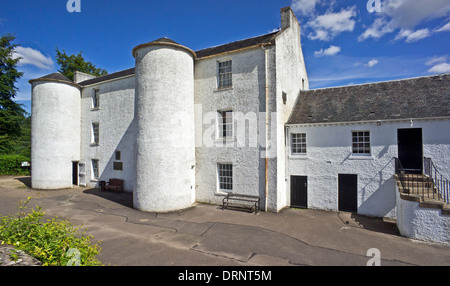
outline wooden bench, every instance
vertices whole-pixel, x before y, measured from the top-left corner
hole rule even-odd
[[[106,191],[123,192],[123,189],[124,181],[120,179],[110,179],[108,183],[107,181],[104,187],[104,191]]]
[[[256,215],[259,212],[260,208],[260,198],[257,196],[245,195],[230,193],[229,192],[225,198],[223,198],[223,202],[222,209],[230,208],[245,209],[249,210],[251,212],[255,212]]]

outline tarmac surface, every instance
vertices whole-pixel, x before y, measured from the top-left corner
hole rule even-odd
[[[350,213],[295,209],[286,208],[278,213],[264,212],[257,214],[234,210],[222,210],[218,205],[198,204],[188,209],[169,213],[152,213],[139,211],[132,208],[132,193],[105,193],[96,189],[78,188],[50,191],[34,190],[29,187],[30,177],[20,177],[2,176],[0,180],[0,216],[16,213],[16,206],[22,200],[32,197],[27,209],[41,206],[48,218],[56,217],[68,220],[87,229],[87,233],[92,234],[95,241],[100,240],[102,250],[97,258],[106,265],[119,266],[295,266],[299,265],[322,266],[365,266],[372,263],[378,256],[380,266],[436,265],[441,266],[450,266],[450,246],[417,241],[400,236],[394,221],[378,218],[371,218]]]

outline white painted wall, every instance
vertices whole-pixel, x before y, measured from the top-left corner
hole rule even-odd
[[[98,186],[98,181],[102,180],[107,181],[112,178],[123,179],[125,191],[132,192],[135,178],[135,154],[136,128],[134,119],[135,81],[134,76],[124,78],[97,84],[83,88],[81,104],[82,109],[81,126],[81,162],[86,163],[86,182],[88,187],[94,187]],[[92,145],[92,123],[99,122],[99,145]],[[123,162],[123,171],[113,170],[113,165],[116,151],[121,151],[121,160],[118,162]],[[91,159],[99,159],[99,178],[95,180],[92,176]],[[99,99],[100,105],[98,109],[92,109],[92,99],[93,89],[99,89]]]
[[[218,190],[217,163],[233,163],[233,192],[241,194],[256,195],[264,195],[264,161],[260,158],[259,145],[260,135],[258,129],[260,111],[265,112],[265,76],[264,51],[260,48],[256,48],[237,53],[196,60],[195,65],[195,92],[196,116],[196,201],[221,204],[224,194]],[[230,141],[226,142],[230,147],[223,146],[223,140],[218,139],[216,132],[217,127],[216,114],[218,110],[233,110],[236,119],[239,112],[244,117],[252,119],[253,124],[246,122],[244,126],[246,139],[236,136]],[[217,74],[218,62],[232,59],[232,77],[233,87],[229,89],[217,90]],[[235,136],[242,127],[235,121],[234,130]]]
[[[49,189],[72,188],[72,161],[80,161],[80,90],[76,87],[72,85],[64,83],[52,81],[32,81],[32,124],[31,143],[32,141],[31,158],[32,163],[31,170],[32,174],[31,181],[32,187],[36,189]]]
[[[194,128],[194,69],[193,56],[188,50],[170,45],[151,45],[138,48],[135,53],[136,63],[136,122],[137,126],[136,147],[136,182],[134,188],[134,204],[135,208],[146,211],[163,212],[182,209],[190,206],[195,200],[195,151]]]
[[[261,208],[266,209],[266,157],[268,158],[267,182],[268,186],[267,209],[276,212],[286,205],[286,183],[285,176],[286,162],[284,138],[285,130],[284,124],[288,119],[304,80],[304,88],[308,89],[308,82],[300,40],[300,25],[290,9],[282,12],[284,30],[277,36],[275,45],[255,48],[197,60],[195,66],[195,102],[202,113],[196,117],[197,200],[210,203],[221,203],[224,193],[218,190],[217,163],[233,163],[233,193],[255,195],[261,197]],[[247,123],[247,136],[253,137],[259,146],[250,146],[249,142],[245,142],[245,147],[240,147],[238,138],[231,142],[227,142],[232,147],[212,147],[204,146],[204,135],[209,137],[217,122],[205,118],[205,114],[218,112],[216,110],[231,110],[247,115],[253,114],[258,121],[249,132]],[[218,62],[232,60],[233,74],[233,87],[225,90],[217,90],[217,70]],[[284,91],[287,95],[287,102],[283,104],[282,95]],[[216,140],[214,144],[220,144],[222,140]],[[266,114],[268,118],[268,124],[266,129]],[[266,94],[268,99],[268,104],[266,107]],[[238,127],[234,127],[235,134]]]
[[[423,128],[423,152],[425,157],[430,157],[443,174],[450,174],[450,133],[442,131],[450,129],[450,120],[414,120],[412,127],[409,119],[401,122],[382,122],[379,126],[374,122],[362,124],[358,123],[292,126],[289,127],[289,133],[306,133],[307,141],[307,156],[291,155],[290,146],[288,146],[288,176],[299,175],[308,176],[308,207],[311,208],[338,211],[338,174],[358,174],[358,213],[371,216],[382,217],[395,217],[395,208],[396,202],[394,174],[395,169],[393,157],[398,157],[397,140],[397,128]],[[352,131],[359,130],[370,131],[371,149],[371,156],[353,156],[351,147]],[[290,195],[285,205],[290,206]],[[290,182],[287,186],[290,194]]]
[[[302,89],[309,89],[309,84],[301,44],[301,31],[300,26],[293,12],[289,9],[282,10],[282,24],[287,26],[280,35],[276,37],[275,53],[276,59],[274,60],[276,68],[276,72],[271,74],[271,78],[276,79],[276,82],[270,84],[276,84],[275,94],[272,96],[275,100],[275,105],[272,110],[276,111],[276,151],[276,161],[271,164],[273,171],[277,175],[270,180],[276,180],[275,186],[271,188],[269,196],[270,204],[268,209],[278,211],[285,206],[289,193],[284,191],[287,185],[286,164],[285,124],[289,118],[297,98]],[[287,98],[286,103],[283,102],[282,97],[284,92]]]
[[[410,238],[427,241],[446,244],[450,244],[450,215],[442,215],[442,210],[438,209],[419,207],[419,202],[405,200],[401,198],[397,188],[396,194],[397,204],[396,217],[397,225],[399,230],[402,235]]]

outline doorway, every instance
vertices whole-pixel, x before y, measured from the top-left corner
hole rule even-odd
[[[422,128],[411,128],[409,129],[398,129],[398,157],[401,163],[403,168],[406,173],[417,174],[422,174],[423,168],[423,155]]]
[[[338,174],[338,210],[341,211],[353,212],[357,212],[357,174]]]
[[[74,162],[76,161],[72,162],[72,183],[73,185],[78,186],[78,162]]]
[[[291,207],[302,208],[307,208],[307,176],[291,176]]]

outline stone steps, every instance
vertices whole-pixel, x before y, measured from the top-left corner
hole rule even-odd
[[[430,177],[423,175],[402,175],[403,181],[400,181],[399,175],[395,174],[394,177],[397,183],[398,188],[400,193],[400,197],[405,200],[414,201],[418,201],[420,207],[427,208],[442,209],[442,214],[446,215],[450,215],[450,205],[445,202],[441,194],[437,193],[437,191],[434,186]]]

